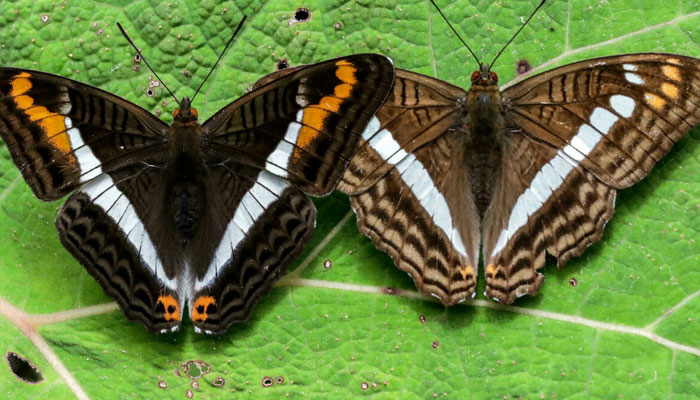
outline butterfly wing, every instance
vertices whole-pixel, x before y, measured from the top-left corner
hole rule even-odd
[[[161,260],[152,239],[153,231],[148,231],[145,226],[159,226],[144,223],[152,212],[155,183],[163,179],[157,166],[168,152],[163,140],[169,128],[166,124],[137,106],[99,89],[65,78],[41,72],[0,67],[0,135],[6,144],[15,163],[37,197],[43,200],[56,200],[77,189],[64,204],[56,217],[56,225],[62,244],[95,278],[109,296],[116,300],[128,319],[141,322],[151,333],[175,329],[180,323],[183,298],[178,292],[176,271]]]
[[[301,67],[250,92],[220,111],[203,124],[202,130],[212,151],[234,155],[243,163],[267,170],[285,179],[310,194],[321,195],[329,193],[340,179],[366,125],[389,93],[394,77],[394,69],[390,59],[376,54],[360,54]]]
[[[466,93],[461,89],[430,77],[398,69],[393,92],[365,130],[358,151],[352,160],[338,189],[350,195],[351,204],[357,215],[359,229],[373,240],[376,247],[388,253],[398,267],[411,275],[420,291],[437,297],[447,304],[457,303],[473,296],[476,283],[476,270],[478,266],[479,218],[471,193],[458,131],[448,128],[457,126],[465,112],[462,106]]]
[[[154,153],[153,149],[162,146],[162,139],[168,129],[167,125],[138,106],[96,88],[65,78],[41,72],[10,68],[0,68],[0,136],[7,146],[14,161],[28,184],[38,198],[48,201],[63,197],[82,184],[98,176],[103,172],[113,170]]]
[[[315,223],[315,208],[304,192],[319,195],[327,194],[335,187],[356,147],[362,131],[387,96],[394,79],[393,66],[388,58],[377,55],[360,55],[346,57],[303,67],[270,79],[263,85],[232,103],[203,124],[202,131],[208,146],[210,187],[217,188],[217,200],[213,205],[218,216],[210,225],[212,247],[192,267],[194,276],[190,299],[191,316],[197,330],[215,334],[223,333],[231,323],[245,321],[257,301],[271,289],[312,236]]]
[[[570,258],[581,254],[586,247],[600,239],[605,224],[613,214],[616,190],[630,186],[646,176],[658,160],[668,152],[672,145],[700,121],[700,60],[688,57],[665,54],[635,54],[595,59],[564,66],[525,80],[505,90],[503,94],[508,113],[507,128],[513,135],[501,167],[503,183],[499,185],[484,221],[483,255],[486,267],[486,295],[508,304],[524,294],[536,295],[543,278],[536,270],[545,266],[545,251],[557,258],[559,266],[563,266]],[[533,160],[530,164],[522,163],[521,159]]]
[[[221,334],[233,323],[246,321],[258,300],[270,290],[312,237],[315,225],[316,210],[310,199],[299,189],[266,170],[259,170],[231,160],[212,168],[209,173],[212,188],[225,196],[218,196],[221,217],[208,222],[209,230],[221,233],[212,235],[211,243],[218,243],[211,251],[211,256],[202,258],[206,262],[192,267],[197,272],[189,302],[190,316],[198,332]]]

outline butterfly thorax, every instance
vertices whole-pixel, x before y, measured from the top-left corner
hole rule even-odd
[[[202,216],[205,200],[203,195],[206,178],[206,168],[204,164],[204,157],[201,145],[201,126],[197,119],[197,113],[195,109],[191,108],[189,99],[185,96],[181,103],[181,107],[174,112],[174,120],[171,126],[169,139],[170,149],[170,158],[166,173],[166,186],[165,207],[167,220],[172,222],[171,228],[179,235],[182,244],[187,244],[195,234]]]
[[[472,84],[467,95],[468,122],[465,143],[465,163],[473,180],[471,184],[475,202],[482,217],[491,200],[492,195],[500,169],[503,142],[502,131],[503,121],[501,96],[497,84],[498,78],[495,72],[491,72],[487,64],[482,64],[480,70],[473,73],[471,77]]]

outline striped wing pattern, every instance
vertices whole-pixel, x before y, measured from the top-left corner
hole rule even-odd
[[[508,186],[501,186],[484,224],[483,253],[486,266],[486,295],[509,304],[524,294],[536,295],[543,278],[535,271],[545,266],[545,250],[557,259],[560,268],[572,257],[580,255],[586,247],[600,239],[605,224],[613,215],[616,190],[628,187],[644,178],[673,145],[700,121],[700,62],[694,58],[665,54],[638,54],[601,58],[568,65],[531,78],[505,90],[502,95],[510,100],[511,128],[523,132],[510,144],[514,150],[502,161],[521,174],[522,178],[511,180]],[[519,148],[535,159],[529,172],[517,161],[522,154]],[[506,189],[518,195],[505,194]]]
[[[387,95],[393,83],[394,71],[390,59],[377,55],[356,55],[311,65],[285,77],[275,80],[235,101],[201,125],[194,121],[175,118],[172,128],[135,105],[103,91],[69,79],[40,72],[7,68],[0,68],[0,135],[28,184],[41,200],[55,200],[72,193],[59,212],[55,223],[62,243],[118,304],[128,319],[140,322],[149,332],[166,332],[178,329],[187,306],[196,331],[220,335],[233,323],[247,320],[256,302],[269,291],[313,235],[316,211],[306,194],[325,195],[335,187],[356,148],[362,132]],[[197,143],[182,152],[169,144],[179,135],[189,135]],[[198,151],[203,152],[202,162],[193,162]]]
[[[393,92],[366,129],[358,150],[338,187],[342,191],[351,195],[351,204],[357,215],[359,230],[369,236],[378,248],[388,253],[399,268],[409,273],[421,291],[434,295],[447,304],[454,304],[473,296],[476,283],[476,269],[478,261],[479,219],[469,189],[469,181],[458,136],[455,132],[445,130],[459,121],[459,99],[466,94],[463,90],[440,81],[407,71],[398,70]]]
[[[486,297],[509,304],[525,294],[536,295],[545,277],[536,271],[544,267],[546,253],[556,258],[560,267],[600,239],[606,222],[613,216],[616,191],[642,180],[672,146],[700,121],[700,60],[671,54],[630,54],[589,60],[565,66],[528,78],[501,92],[502,119],[492,145],[498,147],[500,155],[492,170],[498,172],[487,197],[474,191],[474,182],[483,178],[483,168],[472,169],[474,154],[484,149],[470,148],[470,118],[467,92],[432,78],[398,70],[393,94],[377,114],[377,122],[368,127],[356,155],[338,188],[351,195],[351,203],[357,214],[359,229],[370,237],[378,248],[390,254],[399,268],[410,273],[420,291],[438,297],[446,304],[453,304],[472,296],[477,272],[460,274],[466,264],[477,268],[479,247],[484,261]],[[458,257],[460,244],[450,240],[449,229],[458,227],[467,257]],[[418,160],[427,172],[420,180],[406,166],[410,160]],[[430,194],[437,190],[446,201],[439,204]],[[451,225],[440,221],[440,215],[451,215]],[[435,95],[443,97],[435,106]],[[460,284],[460,275],[467,284]]]

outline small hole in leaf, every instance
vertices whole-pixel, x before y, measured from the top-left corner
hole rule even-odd
[[[299,8],[295,11],[294,16],[295,23],[296,22],[305,22],[309,20],[311,16],[311,15],[310,11],[306,8]]]
[[[134,63],[140,63],[142,60],[141,55],[137,53],[133,58]]]
[[[578,283],[576,279],[576,278],[571,277],[573,278],[570,278],[569,283],[572,287],[576,287]]]
[[[154,97],[155,95],[155,93],[153,89],[149,87],[146,91],[146,95],[149,97]]]
[[[339,22],[335,22],[334,25],[335,30],[339,30],[342,29],[342,24]]]
[[[283,376],[277,376],[275,379],[275,383],[279,385],[284,383],[285,380]]]
[[[273,379],[272,378],[268,376],[264,376],[261,381],[262,388],[263,387],[269,387],[273,385],[274,383]]]
[[[276,65],[276,70],[280,70],[285,69],[290,67],[289,62],[285,59],[281,59],[283,60],[278,61]]]
[[[220,387],[224,386],[225,382],[225,380],[220,376],[218,377],[212,381],[212,385],[217,386],[215,387]]]
[[[369,388],[369,384],[366,382],[361,382],[361,389],[363,390],[367,390]]]
[[[331,269],[332,267],[332,261],[329,259],[328,259],[324,261],[323,265],[325,269]]]
[[[33,363],[13,352],[7,352],[5,357],[11,371],[16,377],[24,382],[32,384],[36,384],[44,381],[44,377],[42,373]]]
[[[524,74],[532,70],[532,67],[528,60],[518,60],[516,64],[516,69],[518,74]]]

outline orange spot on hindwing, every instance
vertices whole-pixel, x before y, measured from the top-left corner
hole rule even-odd
[[[215,311],[209,307],[215,306],[216,302],[213,296],[200,296],[195,300],[192,310],[192,318],[193,322],[198,322],[202,323],[206,321],[210,313]]]
[[[473,266],[465,266],[467,267],[460,268],[460,273],[463,279],[465,280],[469,277],[471,279],[473,279],[474,275],[475,275]]]
[[[169,322],[172,321],[180,321],[181,319],[179,304],[175,298],[171,295],[162,295],[158,297],[156,304],[156,312],[162,312],[165,320]],[[162,306],[163,310],[160,309]]]
[[[486,270],[485,271],[487,276],[491,277],[495,277],[496,275],[499,271],[499,267],[493,264],[489,264],[486,268]]]
[[[18,109],[22,110],[28,116],[30,120],[38,123],[50,144],[59,152],[66,155],[69,163],[75,163],[75,159],[71,152],[72,149],[65,122],[65,117],[59,114],[49,111],[46,107],[34,105],[34,98],[27,94],[32,88],[31,75],[26,72],[21,72],[14,77],[10,82],[11,87],[10,96],[14,101]]]
[[[299,131],[296,143],[297,147],[294,152],[294,157],[300,160],[302,150],[307,148],[318,136],[322,130],[325,122],[331,113],[339,112],[342,103],[352,95],[353,87],[358,81],[355,75],[357,69],[352,63],[345,60],[336,61],[336,70],[335,72],[336,78],[342,82],[335,86],[333,95],[322,97],[318,104],[310,105],[303,110],[302,127]]]

